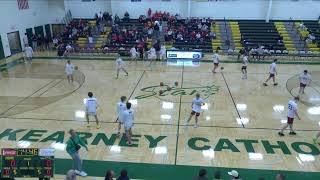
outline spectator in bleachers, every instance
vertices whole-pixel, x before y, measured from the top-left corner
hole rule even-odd
[[[151,38],[153,33],[153,28],[148,28],[147,34],[148,32],[148,38]]]
[[[98,20],[98,21],[102,21],[103,17],[103,15],[101,11],[97,14]]]
[[[301,22],[298,27],[298,29],[303,30],[307,29],[306,28],[303,22]]]
[[[88,39],[89,44],[92,44],[93,42],[93,38],[91,34],[89,34]]]
[[[124,15],[123,21],[124,20],[125,22],[129,22],[130,18],[130,16],[128,12],[126,11]]]
[[[57,49],[58,45],[59,42],[57,37],[56,37],[54,38],[53,39],[53,45],[55,49],[56,47]]]
[[[115,174],[113,170],[109,170],[106,172],[105,179],[103,180],[113,180],[114,176],[114,174]]]
[[[194,180],[208,180],[207,175],[207,171],[204,169],[200,169],[197,177],[194,178]]]
[[[147,12],[147,17],[150,18],[152,14],[152,11],[150,7]]]
[[[77,178],[76,179],[76,174],[75,170],[69,170],[67,173],[65,178],[63,179],[66,180],[76,180]]]
[[[196,38],[199,42],[201,38],[201,36],[200,32],[197,32],[196,37]]]
[[[212,41],[212,39],[216,39],[216,33],[212,31],[210,31],[209,36],[211,39]]]
[[[31,40],[32,38],[32,47],[35,52],[37,49],[37,39],[38,39],[36,35],[34,34],[33,33]]]
[[[118,180],[130,180],[129,176],[128,178],[128,173],[126,169],[122,169],[124,170],[121,170],[120,175],[117,179]]]
[[[183,36],[181,32],[180,31],[177,35],[176,40],[179,41],[183,41]]]
[[[116,24],[118,24],[120,21],[120,19],[118,15],[116,14],[115,13],[114,22]]]

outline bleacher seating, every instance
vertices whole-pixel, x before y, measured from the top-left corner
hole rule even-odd
[[[305,21],[303,22],[304,24],[311,33],[313,33],[315,36],[316,47],[320,48],[320,25],[318,21]]]
[[[240,29],[241,34],[243,39],[241,39],[246,41],[245,46],[251,48],[258,47],[256,46],[262,45],[269,48],[270,49],[277,50],[281,50],[281,51],[286,49],[284,45],[283,44],[279,44],[277,43],[280,38],[280,36],[273,22],[267,22],[260,20],[240,20],[242,21],[238,21],[238,22]]]

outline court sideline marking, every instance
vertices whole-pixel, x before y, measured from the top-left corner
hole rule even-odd
[[[223,78],[227,88],[230,96],[232,100],[237,113],[240,119],[240,120],[241,123],[243,128],[245,128],[245,127],[242,121],[241,120],[242,119],[240,114],[236,106],[236,104],[232,94],[229,87],[227,82],[223,73],[223,71],[221,71],[221,74]]]
[[[178,164],[177,163],[178,146],[179,142],[180,124],[181,112],[182,98],[182,94],[180,94],[179,101],[179,108],[178,119],[177,128],[176,141],[176,145],[175,158],[174,165]],[[180,86],[181,90],[183,88],[184,74],[184,62],[183,62],[181,74],[181,81]]]

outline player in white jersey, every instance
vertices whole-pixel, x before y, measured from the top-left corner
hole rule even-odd
[[[116,79],[118,79],[118,77],[120,70],[124,71],[126,74],[126,76],[128,76],[128,72],[124,69],[124,63],[119,53],[118,56],[116,60],[117,71],[117,75]]]
[[[310,85],[311,80],[311,76],[308,72],[307,70],[303,70],[305,71],[301,74],[300,74],[299,78],[300,84],[299,94],[303,93],[302,94],[306,93],[304,91],[304,90],[306,86]]]
[[[127,100],[126,96],[121,96],[120,100],[121,101],[117,103],[117,114],[118,116],[116,121],[118,121],[119,122],[118,127],[118,132],[117,134],[119,138],[120,135],[121,126],[123,123],[123,112],[127,109],[126,106],[126,100]]]
[[[247,72],[248,60],[248,56],[245,54],[243,57],[243,61],[241,70],[243,74],[242,80],[243,79],[247,79]]]
[[[74,66],[75,65],[71,64],[70,60],[68,60],[65,66],[65,72],[67,76],[67,78],[69,83],[73,83],[73,78]]]
[[[198,120],[199,115],[200,117],[201,107],[203,104],[204,106],[204,101],[201,97],[200,99],[200,95],[198,92],[196,95],[196,98],[193,99],[192,104],[192,111],[188,119],[187,123],[189,123],[191,119],[194,115],[196,115],[195,118],[195,123],[194,127],[196,128],[199,127]]]
[[[277,59],[274,59],[273,63],[270,65],[269,73],[269,77],[267,79],[263,84],[264,86],[268,86],[267,82],[272,78],[273,80],[274,86],[276,86],[279,84],[275,82],[275,75],[277,74],[276,65]]]
[[[282,127],[281,131],[277,133],[281,136],[284,136],[283,132],[288,126],[290,129],[290,133],[288,134],[292,135],[296,135],[296,134],[293,129],[293,124],[294,118],[296,115],[298,119],[301,120],[297,112],[298,107],[297,105],[297,101],[299,101],[299,97],[294,97],[294,99],[289,101],[288,104],[287,122],[287,124]]]
[[[32,63],[32,59],[34,52],[32,48],[32,46],[31,48],[28,44],[27,46],[26,44],[25,51],[26,62]]]
[[[88,100],[87,98],[85,103],[86,111],[86,118],[88,125],[87,123],[87,127],[90,127],[89,120],[89,116],[94,116],[95,120],[96,120],[97,128],[98,130],[101,126],[99,125],[99,121],[97,116],[97,112],[98,104],[97,99],[93,97],[93,93],[91,92],[90,92],[88,94]]]
[[[219,56],[218,51],[217,49],[213,56],[213,60],[214,66],[212,72],[215,73],[216,73],[216,69],[218,68],[219,64]]]
[[[131,103],[126,103],[126,109],[123,113],[123,121],[126,135],[127,139],[127,141],[128,145],[132,145],[132,139],[131,141],[132,132],[132,128],[134,124],[134,113],[132,109],[131,108]]]
[[[161,45],[160,54],[160,59],[163,60],[166,58],[166,49],[165,45]]]
[[[138,53],[134,45],[130,50],[130,55],[131,61],[136,61],[138,56]]]

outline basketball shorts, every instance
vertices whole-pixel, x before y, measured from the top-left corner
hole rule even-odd
[[[300,83],[300,87],[301,87],[305,88],[306,86],[306,84]]]
[[[191,115],[196,115],[197,117],[200,116],[200,112],[197,112],[193,111],[192,110]]]
[[[287,123],[289,124],[293,124],[294,118],[287,117]]]

